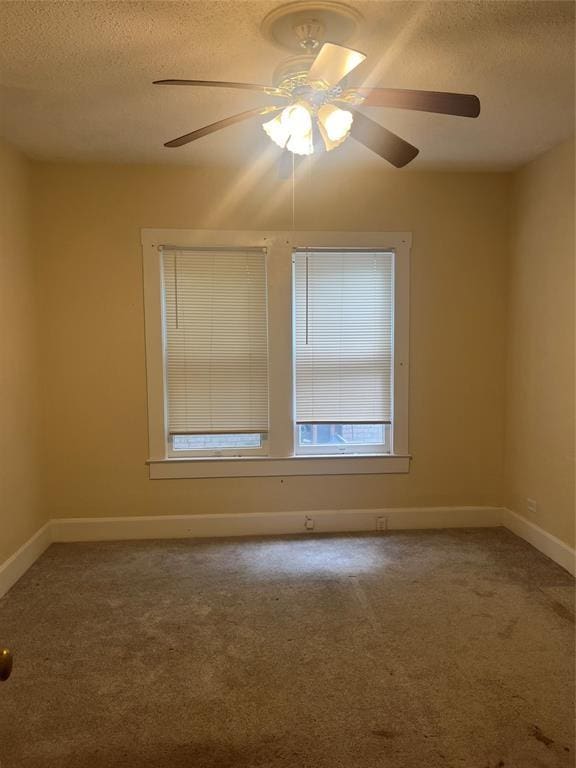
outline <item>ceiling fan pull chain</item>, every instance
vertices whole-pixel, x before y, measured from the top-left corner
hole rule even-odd
[[[295,157],[294,153],[291,153],[292,165],[292,230],[295,231]]]

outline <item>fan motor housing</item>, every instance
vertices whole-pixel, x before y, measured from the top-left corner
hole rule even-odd
[[[284,59],[276,68],[273,74],[273,84],[277,87],[285,88],[292,91],[296,85],[304,82],[307,76],[309,70],[315,58],[314,54],[301,54]]]

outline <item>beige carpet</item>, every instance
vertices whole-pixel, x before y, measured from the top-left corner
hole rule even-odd
[[[0,765],[4,768],[508,768],[562,768],[574,765],[574,594],[572,577],[525,543],[502,529],[403,532],[381,535],[54,545],[0,603],[0,639],[15,651],[14,674],[8,683],[0,684]]]

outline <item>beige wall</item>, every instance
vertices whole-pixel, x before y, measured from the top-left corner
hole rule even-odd
[[[510,269],[506,428],[506,481],[509,506],[569,544],[574,546],[575,508],[574,464],[575,460],[574,301],[575,292],[574,275],[575,250],[574,233],[574,140],[552,149],[517,173],[514,182],[514,216]],[[536,514],[528,512],[526,498],[537,501]]]
[[[168,514],[394,506],[507,504],[566,542],[574,543],[574,142],[553,149],[516,174],[398,173],[347,176],[304,173],[297,189],[296,227],[301,229],[410,230],[414,233],[412,265],[410,447],[415,459],[409,475],[288,478],[149,481],[145,464],[147,435],[140,227],[207,228],[286,228],[291,226],[290,188],[260,168],[230,176],[225,171],[188,168],[37,163],[32,166],[12,147],[0,145],[0,359],[0,440],[3,471],[0,480],[0,562],[16,550],[48,517]],[[535,515],[526,512],[527,496],[539,504]],[[31,210],[37,271],[33,263],[30,230]],[[42,410],[38,403],[40,371],[42,375]],[[38,468],[41,443],[43,486]],[[37,345],[38,315],[42,344]]]
[[[259,169],[233,177],[223,171],[168,167],[42,164],[35,170],[35,213],[40,272],[45,387],[47,510],[51,517],[173,514],[422,505],[499,505],[503,499],[504,336],[510,176],[497,174],[390,172],[369,175],[305,174],[297,191],[297,228],[360,230],[411,230],[414,234],[412,269],[410,443],[414,458],[410,475],[320,477],[153,481],[147,480],[147,433],[140,227],[209,228],[286,228],[291,223],[289,184],[280,185],[274,172],[257,177]]]
[[[41,527],[46,518],[39,502],[39,474],[38,467],[39,421],[37,346],[37,323],[34,268],[30,243],[30,181],[31,173],[28,161],[9,145],[0,142],[0,466],[0,564]]]

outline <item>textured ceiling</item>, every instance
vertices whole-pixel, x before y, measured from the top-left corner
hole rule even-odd
[[[239,166],[277,152],[256,122],[234,126],[181,149],[164,149],[163,142],[214,121],[268,101],[258,94],[218,89],[152,87],[154,78],[229,79],[268,83],[277,64],[289,54],[265,40],[259,30],[262,17],[283,3],[266,0],[207,0],[187,2],[55,2],[26,0],[0,3],[0,133],[35,158]],[[509,168],[522,164],[574,132],[574,3],[530,0],[405,2],[396,0],[351,0],[350,4],[363,14],[365,21],[349,44],[369,54],[350,83],[477,93],[483,106],[478,120],[371,108],[370,115],[420,148],[421,153],[410,168]],[[382,168],[386,163],[350,139],[339,149],[321,158],[324,163]]]

